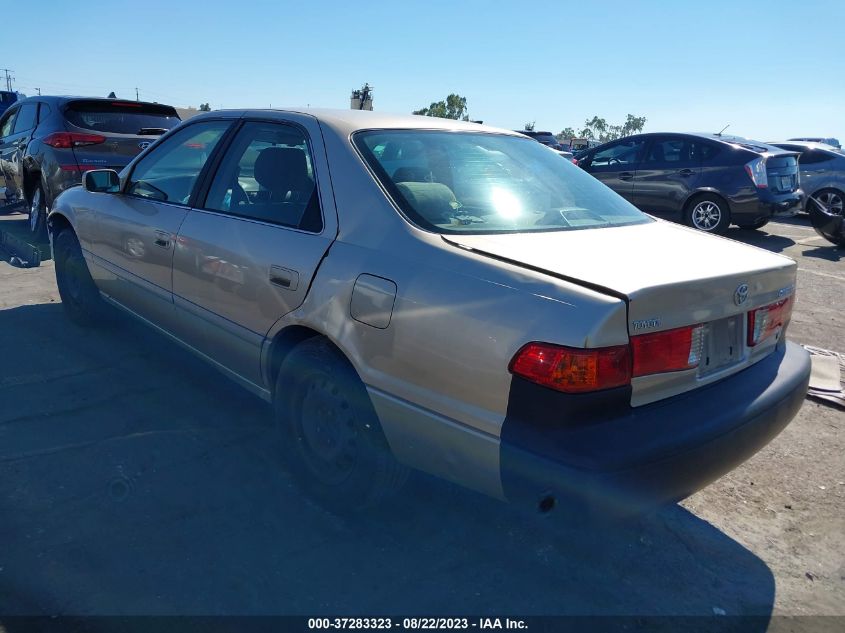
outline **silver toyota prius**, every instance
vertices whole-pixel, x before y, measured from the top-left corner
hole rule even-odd
[[[520,134],[470,123],[368,112],[299,109],[214,112],[192,118],[160,138],[119,173],[108,170],[88,171],[83,185],[62,193],[48,217],[58,285],[69,318],[79,324],[101,324],[118,306],[206,360],[232,379],[273,404],[285,451],[280,460],[313,495],[331,503],[361,508],[398,490],[413,467],[494,496],[546,510],[558,504],[635,511],[685,498],[748,458],[780,432],[800,408],[810,375],[808,354],[784,338],[795,298],[796,263],[786,257],[651,218],[562,157]]]

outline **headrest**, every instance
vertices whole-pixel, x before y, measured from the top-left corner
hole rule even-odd
[[[261,186],[271,191],[290,190],[290,183],[308,180],[305,152],[299,148],[281,147],[268,147],[260,152],[254,166],[254,177]]]
[[[441,222],[444,216],[451,216],[457,208],[457,200],[451,189],[442,183],[420,182],[403,182],[397,184],[397,188],[410,204],[415,211],[434,223]]]

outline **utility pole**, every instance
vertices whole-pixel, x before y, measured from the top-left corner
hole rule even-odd
[[[139,101],[139,94],[137,86],[135,89],[136,93],[136,101]]]
[[[37,87],[36,86],[36,90],[38,94],[38,96],[41,96],[41,89]]]
[[[7,90],[11,92],[12,90],[12,82],[14,79],[10,74],[10,72],[14,72],[10,69],[3,68],[2,70],[5,74],[5,78],[6,82]]]

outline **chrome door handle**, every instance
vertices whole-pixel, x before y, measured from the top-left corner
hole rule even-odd
[[[682,177],[687,177],[693,175],[693,170],[689,169],[682,169],[678,172]]]
[[[164,231],[156,230],[154,242],[156,246],[166,249],[170,248],[172,240],[172,234]]]
[[[286,290],[294,291],[297,289],[299,281],[299,273],[294,270],[274,265],[272,265],[269,274],[269,279],[270,283]]]

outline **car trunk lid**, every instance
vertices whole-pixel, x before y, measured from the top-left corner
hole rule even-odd
[[[99,141],[75,145],[73,151],[80,170],[108,168],[120,170],[163,133],[178,124],[180,120],[174,108],[165,105],[140,102],[90,99],[70,101],[65,107],[66,126],[69,132],[103,138]]]
[[[628,307],[628,334],[633,336],[698,324],[705,325],[702,361],[697,369],[634,378],[632,404],[643,404],[689,390],[739,370],[771,352],[776,340],[768,340],[765,345],[752,348],[746,344],[746,315],[750,310],[773,303],[793,292],[796,266],[791,259],[726,239],[710,236],[671,223],[658,222],[638,225],[567,231],[488,235],[443,235],[444,240],[454,245],[566,280],[626,300]]]

